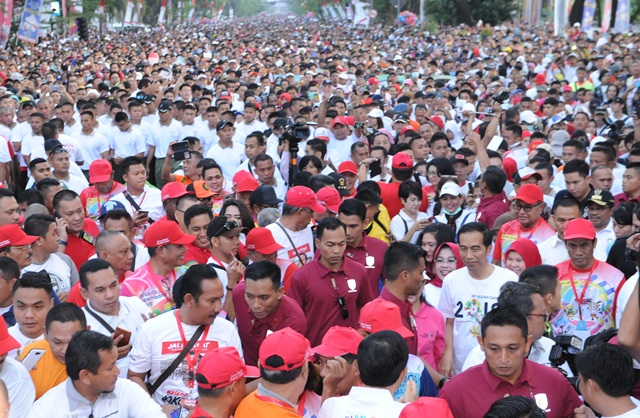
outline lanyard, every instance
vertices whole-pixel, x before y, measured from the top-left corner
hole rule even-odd
[[[582,289],[580,296],[578,294],[575,283],[573,275],[573,268],[569,265],[569,278],[570,282],[575,298],[578,303],[579,314],[581,322],[583,320],[581,308],[582,302],[586,293],[586,291],[590,282],[591,277],[594,271],[598,267],[599,261],[595,259],[593,266],[589,272],[585,282]]]
[[[154,283],[157,288],[160,292],[168,301],[172,301],[172,297],[169,296],[167,292],[163,288],[161,281],[159,281],[156,277],[157,275],[150,269],[150,265],[146,264],[149,271],[149,276]],[[174,273],[176,272],[172,271],[167,278],[170,278],[172,274],[176,274]]]
[[[256,390],[255,397],[258,399],[268,403],[276,405],[289,410],[293,410],[293,408],[290,404],[278,399],[272,397],[267,395],[259,395]],[[297,415],[302,417],[304,414],[304,407],[306,399],[306,392],[303,392],[299,399],[297,407]]]
[[[191,389],[194,387],[195,373],[194,374],[196,364],[199,358],[207,336],[208,334],[209,326],[208,324],[205,328],[200,341],[196,348],[193,357],[192,355],[193,351],[189,352],[185,357],[188,366],[189,372],[189,388]],[[180,311],[176,309],[176,316],[179,332],[183,343],[185,346],[188,342],[185,337],[181,320],[180,315]]]
[[[220,267],[226,270],[226,264],[222,262],[222,261],[212,254],[210,255],[211,259]]]
[[[539,222],[543,219],[540,219],[536,224],[532,231],[531,232],[526,238],[530,240],[532,236],[540,225],[541,225],[541,222]],[[519,240],[520,236],[521,232],[522,232],[520,228],[518,228],[518,232],[517,237]]]

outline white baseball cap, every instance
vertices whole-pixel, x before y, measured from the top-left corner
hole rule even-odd
[[[441,197],[445,195],[457,196],[461,196],[462,192],[460,186],[455,183],[451,182],[446,182],[443,186],[440,191],[439,197]]]

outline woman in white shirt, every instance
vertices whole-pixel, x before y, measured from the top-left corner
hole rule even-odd
[[[401,201],[404,206],[396,216],[394,216],[390,223],[390,229],[396,240],[401,241],[416,243],[421,230],[429,224],[429,219],[427,214],[419,211],[422,199],[422,189],[420,184],[414,181],[405,181],[400,185],[398,194]]]

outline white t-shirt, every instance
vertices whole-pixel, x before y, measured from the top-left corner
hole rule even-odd
[[[84,161],[84,157],[79,143],[76,139],[79,135],[80,131],[71,136],[63,133],[58,135],[58,139],[61,143],[69,155],[71,161],[79,162],[80,161]]]
[[[69,292],[72,286],[80,280],[76,266],[68,255],[61,253],[55,253],[50,255],[44,263],[40,264],[32,262],[32,263],[23,269],[23,272],[37,272],[45,269],[51,278],[53,288],[57,295],[58,293]]]
[[[392,396],[388,389],[368,387],[353,387],[347,396],[328,398],[322,405],[318,418],[342,418],[347,417],[370,418],[378,417],[391,418],[397,418],[400,414],[406,405],[402,403],[394,401]]]
[[[80,147],[84,159],[84,163],[82,167],[83,170],[88,170],[92,162],[102,158],[102,153],[109,151],[109,142],[106,137],[94,129],[91,134],[86,134],[81,131],[78,135]]]
[[[327,145],[327,152],[334,166],[334,167],[338,167],[339,164],[350,159],[351,150],[351,146],[358,140],[351,135],[347,136],[344,140],[340,140],[336,139],[334,135],[329,131],[329,141]]]
[[[267,226],[267,227],[272,233],[274,240],[284,248],[278,250],[277,258],[288,260],[300,265],[300,261],[295,250],[291,243],[293,243],[304,262],[305,254],[307,260],[312,260],[314,248],[313,235],[311,227],[308,227],[300,231],[292,231],[286,228],[286,234],[278,224],[274,223]],[[280,218],[277,222],[284,227],[281,223]]]
[[[441,297],[442,288],[433,285],[428,282],[424,287],[423,291],[423,295],[428,303],[432,306],[437,307],[439,306],[440,297]]]
[[[8,329],[9,334],[19,342],[21,346],[20,349],[12,350],[8,353],[8,357],[12,358],[16,358],[22,348],[33,342],[44,339],[44,326],[41,335],[33,339],[26,336],[21,332],[19,324],[15,323],[17,324]]]
[[[460,373],[463,365],[470,351],[479,344],[476,337],[480,336],[480,323],[485,314],[497,307],[497,299],[499,295],[501,286],[508,281],[518,281],[518,276],[509,270],[493,265],[494,271],[487,279],[477,280],[471,277],[467,267],[456,270],[447,275],[443,281],[442,291],[438,309],[446,319],[454,317],[453,338],[454,373]]]
[[[231,180],[236,172],[237,168],[245,158],[244,148],[240,143],[233,142],[231,147],[222,148],[219,143],[212,146],[206,154],[206,158],[213,158],[221,168],[224,177]]]
[[[221,260],[215,260],[211,257],[207,260],[207,264],[211,264],[214,268],[218,276],[222,283],[224,288],[226,288],[228,284],[228,275],[226,270],[230,265]],[[226,291],[222,299],[222,304],[224,304],[226,297]]]
[[[70,173],[67,180],[58,179],[53,177],[61,183],[62,187],[68,190],[72,190],[78,194],[81,194],[83,190],[89,186],[88,182],[84,176],[80,177],[76,175]]]
[[[135,202],[139,205],[141,210],[149,212],[149,216],[152,220],[156,221],[166,214],[162,204],[161,193],[158,189],[145,185],[143,193],[139,196],[131,196]],[[109,199],[114,200],[122,203],[129,214],[134,217],[137,212],[133,205],[129,201],[122,192]]]
[[[218,143],[219,139],[216,128],[210,129],[208,123],[204,125],[201,125],[200,130],[202,137],[200,138],[203,147],[204,155],[206,155],[211,148]]]
[[[22,138],[22,143],[21,152],[23,156],[29,156],[31,161],[35,158],[47,158],[44,148],[44,137],[41,135],[33,135],[33,133],[29,133]]]
[[[243,122],[235,125],[236,129],[233,140],[238,142],[244,145],[247,136],[252,133],[256,131],[263,132],[267,130],[268,128],[267,124],[254,119],[254,121],[250,124],[246,124],[243,120]]]
[[[176,311],[170,311],[149,320],[143,324],[140,330],[129,356],[130,358],[129,370],[135,373],[145,373],[150,371],[150,382],[155,382],[169,366],[182,349],[185,343],[180,334],[177,323]],[[216,317],[213,323],[194,346],[193,351],[199,350],[201,341],[205,341],[200,352],[200,356],[204,355],[210,349],[229,346],[235,347],[243,357],[242,345],[236,329],[232,323],[220,317]],[[189,390],[182,377],[188,372],[186,358],[162,384],[153,395],[153,400],[160,404],[169,404],[178,406],[181,399],[189,394]],[[182,326],[186,342],[190,339],[199,327],[188,325],[183,323]]]
[[[557,234],[538,244],[538,249],[542,259],[542,263],[545,264],[554,266],[569,259],[568,251],[567,251],[565,243],[559,239]]]
[[[24,418],[32,416],[29,411],[35,399],[35,388],[32,380],[28,372],[23,365],[12,357],[8,356],[5,360],[0,371],[0,378],[6,385],[9,398],[10,407],[9,418]],[[52,410],[49,410],[48,416],[52,416]]]
[[[151,125],[150,131],[147,137],[148,145],[155,146],[155,151],[154,156],[157,158],[166,158],[166,154],[170,143],[183,140],[181,123],[173,119],[168,126],[160,125],[159,121]]]
[[[120,309],[117,316],[110,316],[97,312],[91,305],[90,300],[87,301],[87,305],[82,308],[85,314],[87,324],[91,330],[95,331],[107,336],[111,337],[112,333],[93,316],[87,311],[87,306],[115,330],[118,327],[122,328],[131,332],[130,344],[134,344],[140,328],[145,321],[142,315],[149,317],[149,310],[145,303],[137,297],[127,297],[119,296]],[[120,371],[120,376],[126,379],[129,366],[129,356],[117,360],[116,364]]]
[[[146,142],[144,133],[136,126],[133,125],[128,131],[123,132],[118,128],[112,130],[109,140],[110,148],[114,150],[114,157],[125,158],[141,153],[146,153]]]
[[[411,217],[405,213],[404,209],[401,209],[399,213],[391,219],[390,226],[391,232],[398,241],[402,240],[409,230],[411,229],[415,222]],[[428,219],[428,215],[423,212],[417,212],[417,221],[424,219]],[[421,231],[416,231],[413,235],[410,242],[414,244],[416,243],[419,235]]]

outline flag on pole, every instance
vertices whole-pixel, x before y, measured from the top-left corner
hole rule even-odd
[[[38,40],[38,31],[41,18],[41,9],[43,4],[43,0],[26,0],[18,31],[18,39],[35,44]]]
[[[0,3],[0,47],[4,48],[7,43],[9,38],[12,18],[13,12],[13,0],[2,0]]]
[[[163,25],[165,16],[167,0],[163,0],[161,6],[158,18],[158,23],[159,25]]]
[[[127,25],[131,25],[132,21],[132,17],[134,5],[132,0],[128,0],[125,15],[124,24]]]

